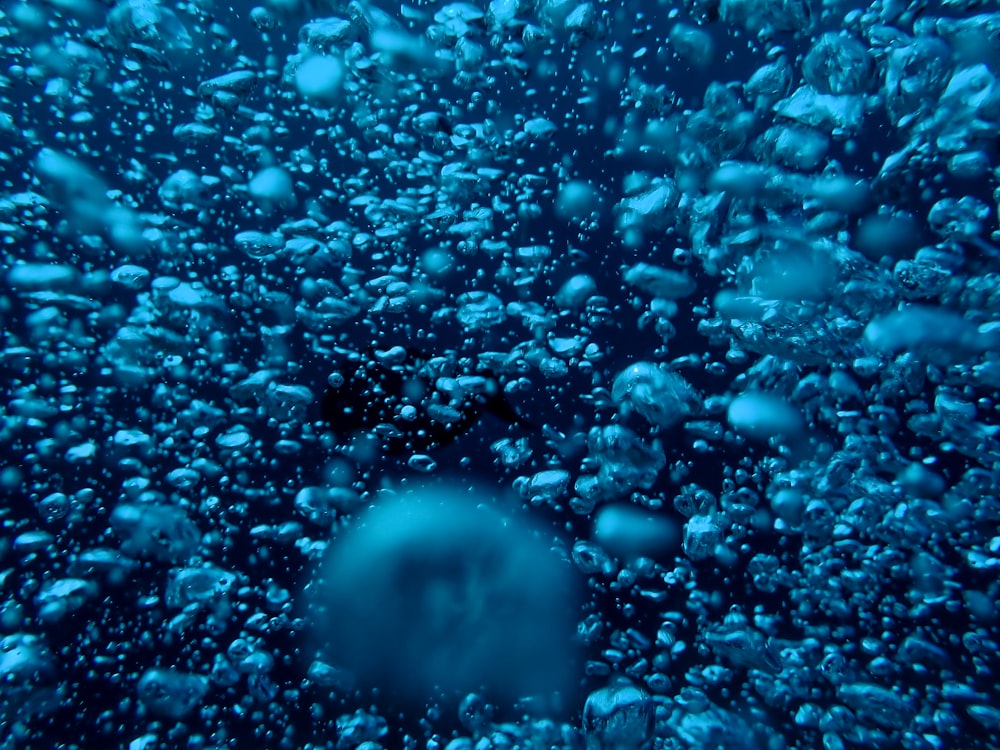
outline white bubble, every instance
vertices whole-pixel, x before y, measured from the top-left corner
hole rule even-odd
[[[321,102],[333,102],[338,96],[342,85],[344,65],[342,61],[335,57],[322,55],[316,55],[308,58],[300,64],[295,74],[295,84],[298,91],[304,98]]]
[[[251,180],[248,187],[250,193],[258,202],[264,211],[269,212],[279,207],[288,208],[295,205],[295,199],[292,179],[287,171],[279,167],[268,167],[257,173]]]
[[[730,424],[739,432],[757,439],[764,440],[776,436],[792,436],[801,432],[804,426],[802,416],[799,411],[780,398],[766,393],[748,393],[735,398],[729,406],[728,417]]]

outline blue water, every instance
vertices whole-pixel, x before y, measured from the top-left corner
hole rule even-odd
[[[510,0],[405,5],[294,1],[251,4],[58,1],[0,6],[0,255],[3,398],[0,402],[0,748],[606,748],[999,748],[998,654],[1000,306],[997,161],[1000,118],[1000,15],[990,2],[695,0],[681,4]]]

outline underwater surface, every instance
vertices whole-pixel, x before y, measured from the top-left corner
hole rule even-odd
[[[475,2],[136,0],[4,0],[0,5],[0,375],[0,748],[449,750],[926,749],[1000,747],[1000,230],[1000,10],[993,0],[482,0]]]

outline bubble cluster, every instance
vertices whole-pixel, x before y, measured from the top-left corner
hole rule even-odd
[[[252,8],[204,0],[12,0],[0,7],[0,375],[0,748],[184,747],[676,750],[705,747],[970,749],[1000,746],[998,666],[1000,387],[1000,11],[977,0],[414,1],[264,0]]]

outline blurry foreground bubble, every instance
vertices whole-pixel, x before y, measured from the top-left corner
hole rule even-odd
[[[679,545],[680,532],[676,524],[671,520],[628,505],[616,504],[603,507],[597,512],[594,524],[594,537],[602,546],[616,555],[627,559],[642,556],[650,557],[655,559],[674,552]]]
[[[600,194],[595,187],[585,180],[574,180],[560,186],[555,202],[556,215],[567,222],[578,223],[586,219],[595,211],[599,210],[601,201]]]
[[[476,503],[479,495],[434,487],[382,499],[332,542],[320,579],[314,584],[311,615],[324,662],[353,671],[362,685],[378,689],[396,699],[423,703],[441,691],[451,694],[481,690],[490,699],[505,703],[528,697],[545,697],[572,689],[575,655],[572,639],[575,623],[577,581],[569,565],[558,559],[544,540],[525,526]]]
[[[59,689],[53,683],[57,674],[54,657],[41,639],[34,635],[23,633],[15,633],[0,637],[0,684],[4,685],[0,693],[0,722],[7,730],[16,722],[23,722],[31,715],[51,713],[60,703]],[[11,746],[5,742],[4,747]]]
[[[322,55],[317,55],[307,58],[297,69],[295,75],[295,85],[301,95],[308,100],[313,100],[319,102],[334,102],[339,95],[344,75],[344,66],[342,61],[335,57]]]
[[[255,174],[249,183],[248,188],[250,194],[265,213],[270,213],[278,208],[287,209],[295,205],[295,198],[292,179],[287,171],[279,167],[272,166],[264,169]]]
[[[765,393],[747,393],[734,398],[728,409],[728,418],[731,425],[739,432],[752,438],[766,440],[776,436],[794,436],[800,434],[805,426],[801,413],[781,398]]]

